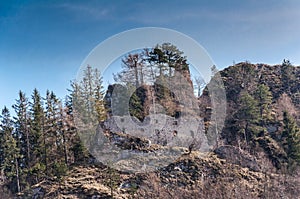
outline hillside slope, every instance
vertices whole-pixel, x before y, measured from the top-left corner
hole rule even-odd
[[[237,64],[220,71],[227,97],[227,115],[224,127],[213,151],[207,154],[200,154],[195,151],[184,153],[174,162],[154,172],[129,174],[115,170],[98,163],[84,163],[73,165],[66,175],[59,179],[47,179],[33,186],[27,191],[22,193],[18,198],[163,198],[273,198],[300,198],[300,175],[299,171],[300,139],[299,123],[300,103],[300,68],[292,66],[286,61],[280,65],[271,66],[264,64],[253,64],[246,62]],[[210,109],[209,90],[204,89],[203,95],[199,98],[200,114],[204,119],[206,127],[214,123],[210,119]]]

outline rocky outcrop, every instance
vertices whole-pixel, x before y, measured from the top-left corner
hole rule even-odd
[[[252,95],[259,84],[264,83],[269,87],[273,98],[271,109],[275,109],[277,101],[283,93],[287,93],[293,103],[299,108],[298,100],[300,73],[299,67],[289,68],[288,74],[291,74],[292,79],[284,79],[285,72],[281,65],[270,66],[265,64],[240,63],[225,69],[220,73],[224,82],[228,101],[228,108],[226,128],[222,131],[218,146],[213,152],[201,153],[194,150],[187,154],[187,145],[178,149],[178,157],[165,166],[147,173],[128,173],[112,170],[105,166],[87,164],[75,165],[60,179],[46,179],[20,195],[21,198],[112,198],[112,190],[115,198],[170,198],[174,199],[191,198],[300,198],[300,174],[297,168],[291,173],[287,173],[285,165],[289,160],[280,142],[280,135],[282,128],[280,121],[269,123],[264,126],[256,121],[247,135],[237,130],[240,122],[232,119],[238,106],[240,93],[246,91]],[[133,114],[126,116],[122,113],[111,116],[103,125],[107,131],[105,136],[112,143],[121,149],[147,154],[163,149],[168,146],[175,134],[185,133],[192,136],[196,131],[192,132],[186,131],[185,127],[192,124],[188,120],[180,120],[185,99],[191,98],[192,91],[182,89],[185,96],[180,100],[176,99],[172,91],[156,85],[145,85],[136,93],[140,98],[140,102],[144,108],[132,113],[142,114],[141,118]],[[200,114],[204,119],[200,125],[203,133],[208,125],[213,124],[210,120],[212,110],[210,102],[208,88],[199,99]],[[163,139],[153,139],[149,133],[159,133],[154,129],[144,129],[142,124],[137,130],[135,124],[141,124],[141,120],[151,126],[164,124],[159,135],[166,138],[167,142]],[[116,85],[109,87],[106,97],[108,103]],[[150,108],[153,101],[161,105],[157,109]],[[184,75],[187,79],[188,84],[191,84],[189,73],[186,71]],[[195,113],[192,108],[188,114],[192,115]],[[117,98],[122,101],[122,95]],[[162,99],[166,95],[169,99]],[[109,109],[112,105],[107,103]],[[154,115],[159,116],[158,118],[152,117]]]

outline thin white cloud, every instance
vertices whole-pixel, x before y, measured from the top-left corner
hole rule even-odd
[[[105,19],[109,16],[110,12],[110,8],[106,7],[96,6],[87,4],[63,3],[55,6],[57,6],[57,7],[65,10],[69,12],[74,16],[79,19],[86,20],[101,20]]]
[[[171,7],[164,11],[163,8],[151,9],[147,9],[149,5],[140,4],[135,6],[137,7],[135,12],[128,16],[123,18],[135,22],[144,23],[145,25],[158,24],[173,24],[178,22],[179,20],[188,22],[197,20],[200,22],[223,23],[238,24],[242,24],[246,25],[250,28],[266,24],[276,25],[280,25],[280,22],[283,27],[294,27],[298,25],[299,29],[300,27],[299,21],[300,15],[300,11],[299,13],[300,5],[297,4],[295,5],[288,4],[284,7],[275,6],[270,4],[268,7],[264,7],[250,8],[238,6],[236,8],[233,4],[232,8],[223,10],[214,8],[214,7],[189,6],[181,8],[182,7]]]

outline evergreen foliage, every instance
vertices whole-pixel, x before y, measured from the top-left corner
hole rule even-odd
[[[272,99],[272,94],[270,91],[268,86],[264,84],[260,84],[257,89],[255,93],[255,97],[258,103],[260,119],[261,121],[260,120],[261,125],[267,124],[266,123],[267,121],[271,120],[271,109]]]
[[[53,91],[47,90],[45,98],[42,98],[38,90],[34,89],[30,101],[26,96],[24,92],[19,91],[19,97],[13,106],[16,116],[11,118],[8,108],[4,107],[2,111],[0,123],[0,169],[5,179],[5,183],[9,189],[14,193],[24,190],[28,187],[41,181],[46,178],[53,176],[60,178],[66,173],[70,165],[80,161],[82,163],[87,161],[89,157],[88,151],[83,145],[79,137],[75,123],[76,108],[81,108],[86,117],[89,116],[97,124],[105,120],[106,116],[103,99],[104,94],[103,91],[102,78],[97,70],[88,66],[84,72],[84,77],[80,83],[75,82],[71,83],[70,95],[68,95],[64,103],[58,99]]]
[[[283,116],[283,121],[284,127],[281,138],[282,144],[284,149],[289,157],[295,161],[299,164],[300,164],[300,132],[299,128],[292,117],[289,115],[287,111],[284,111]]]
[[[21,191],[20,184],[20,169],[19,162],[18,160],[22,157],[20,153],[20,149],[17,147],[17,143],[15,138],[13,136],[13,122],[10,115],[9,111],[6,106],[2,111],[1,120],[1,127],[0,132],[1,146],[0,144],[1,156],[0,168],[5,174],[6,178],[11,190],[16,191]]]

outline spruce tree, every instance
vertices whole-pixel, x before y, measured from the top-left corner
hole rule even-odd
[[[93,75],[95,87],[94,85],[94,92],[95,108],[98,122],[103,122],[106,118],[106,113],[104,99],[104,94],[103,79],[98,69],[94,69],[94,73]]]
[[[294,71],[294,67],[293,66],[290,62],[289,60],[284,59],[281,68],[281,74],[282,84],[283,90],[289,94],[291,93],[291,88],[294,86],[292,85],[296,78],[296,77],[293,71]]]
[[[238,106],[239,106],[237,111],[235,115],[234,114],[236,128],[239,132],[245,139],[246,143],[248,143],[250,138],[253,137],[253,132],[252,132],[250,127],[255,126],[259,120],[259,112],[257,102],[249,93],[246,92],[241,94]]]
[[[65,141],[68,145],[66,146],[68,149],[67,153],[69,154],[69,159],[67,156],[67,163],[82,161],[84,158],[84,151],[85,151],[82,143],[79,137],[75,123],[74,118],[74,101],[75,93],[74,95],[75,90],[68,90],[72,93],[66,97],[65,104],[65,126],[67,134],[66,137]],[[74,83],[71,84],[74,85]]]
[[[45,153],[44,146],[45,148],[44,137],[44,111],[41,97],[37,89],[34,89],[32,96],[32,103],[30,103],[30,107],[31,125],[30,124],[31,132],[30,140],[31,154],[31,160],[30,160],[33,167],[31,172],[34,176],[35,177],[33,178],[38,180],[40,175],[43,171],[45,166],[43,160],[45,156],[44,151]]]
[[[72,104],[72,116],[76,125],[76,131],[79,133],[82,143],[80,142],[79,137],[76,137],[75,144],[72,148],[77,159],[81,160],[87,157],[87,153],[82,144],[89,146],[93,139],[96,133],[96,130],[99,124],[106,119],[106,112],[104,104],[104,100],[103,83],[102,78],[100,73],[97,69],[92,67],[88,65],[83,71],[82,78],[78,81],[71,83],[71,89],[69,90],[71,93],[69,96],[69,103]],[[80,149],[79,153],[75,152]]]
[[[156,47],[152,49],[149,53],[149,57],[148,60],[150,64],[151,67],[153,65],[157,67],[159,72],[158,75],[160,77],[162,77],[167,69],[166,63],[167,61],[167,57],[161,48],[161,46],[157,45]]]
[[[46,94],[45,111],[45,119],[44,123],[45,127],[44,132],[44,144],[45,142],[44,151],[44,161],[46,172],[47,174],[53,172],[53,168],[56,161],[57,155],[57,149],[58,127],[58,112],[59,110],[58,105],[59,101],[54,93],[47,90]]]
[[[28,169],[30,169],[31,150],[30,143],[30,120],[28,112],[29,112],[28,108],[29,104],[28,99],[25,94],[21,91],[19,91],[19,99],[17,99],[15,105],[14,103],[13,107],[16,113],[16,117],[14,117],[14,127],[15,125],[14,137],[17,138],[17,146],[20,150],[20,152],[23,157],[20,161],[19,164]]]
[[[299,164],[300,164],[300,131],[294,119],[289,115],[287,111],[284,111],[283,114],[283,121],[284,127],[281,138],[282,144],[284,149],[288,156]]]
[[[60,144],[61,144],[60,149],[62,155],[63,153],[63,157],[64,161],[63,161],[66,167],[68,164],[68,152],[67,133],[68,135],[67,129],[68,131],[67,123],[66,119],[67,119],[66,115],[66,111],[65,106],[64,108],[61,102],[59,105],[59,120],[58,118],[59,123],[58,126],[59,126]]]
[[[0,126],[1,127],[0,130],[0,168],[3,164],[5,155],[4,152],[5,135],[5,132],[3,128],[3,121],[1,121]],[[5,106],[4,109],[2,111],[1,119],[3,118],[3,114],[4,110],[8,110]]]
[[[251,125],[249,124],[254,124],[258,122],[259,117],[259,113],[257,101],[249,94],[246,91],[244,94],[243,92],[240,98],[239,106],[237,116],[237,118],[240,122],[245,123],[245,128],[247,131],[247,126]]]
[[[268,86],[264,84],[260,84],[257,89],[255,93],[255,97],[258,103],[261,125],[265,124],[269,119],[270,121],[272,99],[272,94],[270,91]]]
[[[0,145],[1,151],[1,160],[0,169],[5,172],[4,173],[7,180],[7,182],[6,183],[10,185],[10,189],[14,191],[15,192],[19,192],[21,191],[20,180],[20,170],[19,161],[21,158],[20,151],[18,147],[17,146],[17,142],[15,138],[13,136],[13,122],[10,115],[9,111],[6,106],[2,111],[1,119],[0,123],[1,125],[0,131],[1,147]]]

